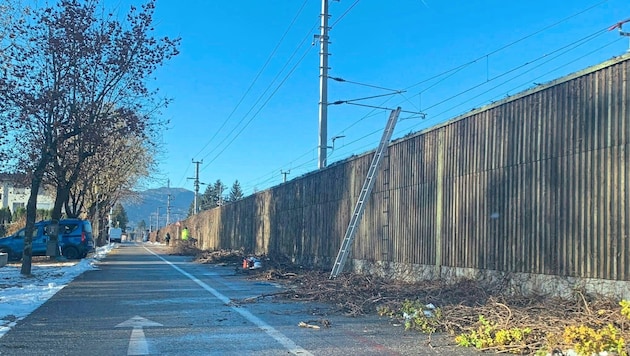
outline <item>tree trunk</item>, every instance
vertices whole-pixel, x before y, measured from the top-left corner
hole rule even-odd
[[[34,227],[37,211],[37,197],[46,166],[48,165],[47,155],[44,152],[33,174],[30,195],[27,203],[26,216],[26,220],[23,255],[21,270],[21,274],[30,276],[32,267],[32,246]]]
[[[60,184],[58,184],[56,191],[56,195],[54,205],[51,214],[51,220],[60,220],[62,216],[62,209],[64,205],[68,199],[70,192],[69,188]]]

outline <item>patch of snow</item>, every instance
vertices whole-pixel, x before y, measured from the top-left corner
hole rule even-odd
[[[19,321],[23,319],[63,288],[75,278],[87,270],[96,269],[95,263],[104,257],[114,248],[116,244],[109,244],[98,248],[93,256],[76,261],[41,263],[33,263],[30,276],[25,276],[20,273],[21,264],[10,264],[0,267],[0,339]]]

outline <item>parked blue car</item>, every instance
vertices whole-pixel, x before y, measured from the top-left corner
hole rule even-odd
[[[63,219],[59,221],[58,234],[58,244],[61,249],[62,255],[69,259],[79,259],[84,257],[90,252],[94,250],[94,243],[91,223],[87,220],[75,219]],[[10,260],[20,260],[23,254],[24,244],[25,229],[22,229],[11,236],[0,238],[0,252],[7,253]],[[33,235],[32,252],[32,256],[46,256],[48,242],[50,238],[47,234],[47,227],[51,225],[52,221],[48,220],[35,223]]]

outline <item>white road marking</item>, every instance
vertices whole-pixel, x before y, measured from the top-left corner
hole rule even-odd
[[[249,321],[256,325],[258,328],[266,333],[286,348],[291,354],[300,355],[313,356],[312,354],[298,345],[289,338],[262,320],[260,319],[244,308],[238,308],[232,305],[230,299],[192,275],[178,267],[169,261],[144,246],[143,247],[148,251],[163,261],[182,274],[196,283],[204,289],[212,294],[226,305]]]
[[[150,327],[163,326],[162,324],[137,316],[134,317],[115,326],[117,327],[124,328],[133,328],[130,339],[127,355],[130,356],[149,355],[149,350],[148,343],[145,337],[143,329],[145,327]]]

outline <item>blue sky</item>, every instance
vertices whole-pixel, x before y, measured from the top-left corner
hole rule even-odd
[[[174,101],[162,114],[170,123],[162,138],[163,150],[159,157],[160,167],[149,187],[165,186],[168,178],[172,187],[193,188],[194,160],[203,162],[200,167],[200,182],[211,183],[219,179],[229,186],[238,178],[246,194],[280,184],[286,171],[290,180],[317,169],[319,80],[319,46],[313,44],[313,35],[319,32],[320,0],[231,0],[158,0],[155,17],[157,34],[182,37],[181,53],[158,71],[153,84]],[[329,102],[358,99],[392,92],[360,84],[407,91],[402,94],[357,102],[361,104],[427,113],[425,119],[403,115],[394,134],[395,138],[433,126],[472,109],[603,61],[626,52],[630,40],[606,28],[630,17],[630,6],[627,0],[550,0],[542,1],[456,0],[330,1],[330,75],[361,84],[329,82]],[[374,149],[378,145],[389,111],[353,105],[333,105],[328,109],[328,138],[343,135],[329,152],[329,163]]]

